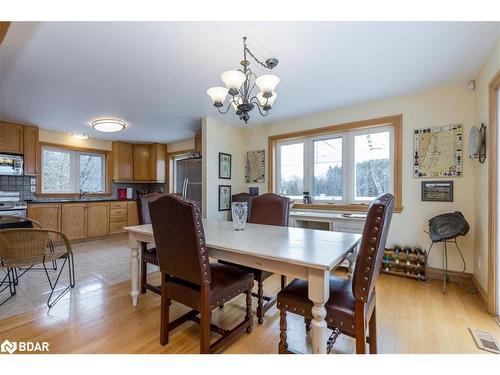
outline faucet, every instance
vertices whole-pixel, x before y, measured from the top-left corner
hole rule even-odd
[[[81,188],[80,190],[79,199],[83,199],[84,196],[90,192],[87,191],[83,191]]]

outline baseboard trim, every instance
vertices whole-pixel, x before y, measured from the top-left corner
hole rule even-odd
[[[474,274],[472,277],[472,281],[475,288],[476,288],[485,308],[487,308],[488,304],[488,300],[486,291],[478,281],[475,276]]]
[[[448,275],[449,281],[460,284],[464,284],[469,286],[473,286],[473,274],[464,272],[452,271],[448,270]],[[444,270],[442,269],[426,267],[426,277],[431,279],[442,280],[444,276]]]

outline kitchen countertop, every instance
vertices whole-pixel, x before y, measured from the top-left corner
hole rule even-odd
[[[83,202],[81,203],[104,202],[122,202],[135,201],[135,199],[120,200],[116,198],[110,197],[98,197],[94,198],[81,198],[83,199],[77,198],[40,198],[32,200],[28,200],[25,202],[29,204],[52,203],[78,203]]]

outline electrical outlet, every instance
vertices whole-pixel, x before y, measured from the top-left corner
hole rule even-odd
[[[36,192],[36,186],[31,186],[30,192],[31,191],[32,192]]]
[[[31,178],[31,182],[30,180],[31,184],[32,185],[36,185],[36,179],[35,178]]]

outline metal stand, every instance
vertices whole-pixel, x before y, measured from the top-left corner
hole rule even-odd
[[[466,263],[460,248],[459,248],[456,237],[452,240],[446,240],[442,239],[441,241],[433,241],[430,246],[426,258],[426,263],[434,244],[438,242],[443,242],[444,246],[443,257],[443,271],[444,269],[443,281],[442,292],[445,293],[447,292],[447,283],[449,282],[448,269],[448,254],[447,243],[454,243],[462,260],[463,264],[463,268],[462,272],[465,272],[466,268]]]

